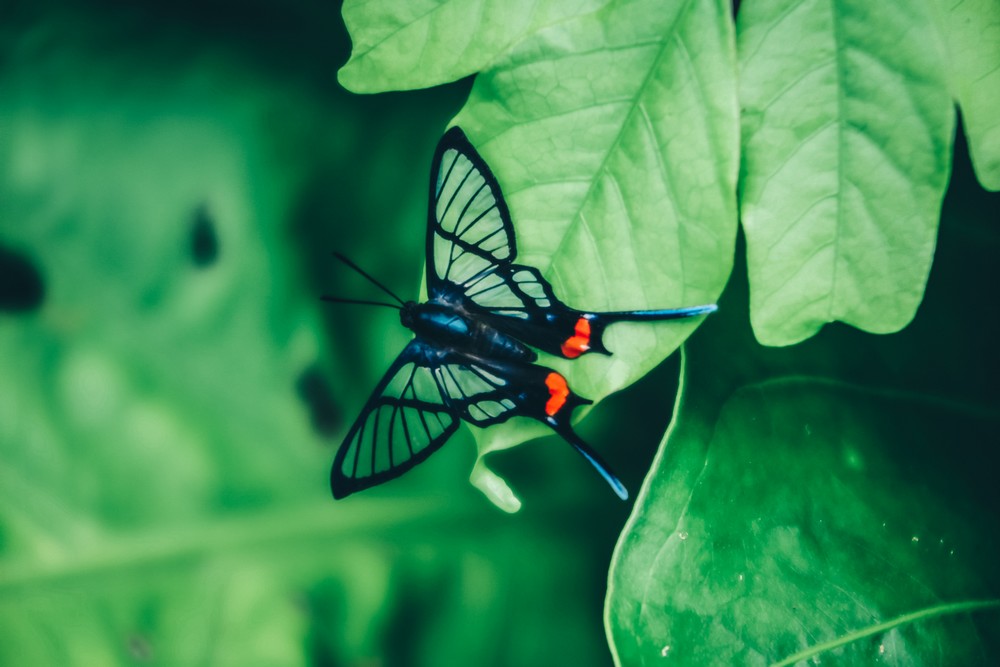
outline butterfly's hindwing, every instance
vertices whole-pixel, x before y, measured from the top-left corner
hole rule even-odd
[[[478,306],[495,315],[524,320],[539,316],[544,309],[549,309],[560,304],[555,298],[549,285],[535,268],[514,264],[510,264],[503,266],[498,266],[469,285],[464,286],[464,295]]]
[[[513,359],[507,360],[489,359],[465,353],[453,352],[448,354],[449,362],[441,366],[440,372],[447,376],[441,383],[451,403],[464,420],[483,427],[502,422],[514,416],[523,416],[546,422],[553,426],[570,426],[569,417],[575,407],[590,402],[571,392],[563,376],[550,368],[537,364]]]
[[[349,432],[336,456],[331,474],[331,484],[335,497],[339,498],[398,476],[423,460],[441,446],[458,427],[459,418],[445,401],[426,352],[426,345],[415,339],[404,349],[383,378]]]
[[[513,415],[518,407],[511,399],[510,381],[494,369],[456,351],[442,350],[418,338],[409,343],[384,376],[338,450],[331,473],[331,485],[335,497],[339,498],[399,476],[440,448],[455,431],[461,418],[480,427],[504,421]]]
[[[461,415],[463,419],[478,426],[483,427],[502,422],[511,417],[518,406],[512,399],[513,395],[510,386],[510,379],[496,369],[487,367],[482,363],[470,357],[453,354],[454,363],[445,363],[434,370],[440,385],[447,396],[449,401]]]

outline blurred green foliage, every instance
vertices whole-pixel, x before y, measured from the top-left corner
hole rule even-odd
[[[531,502],[515,519],[490,506],[466,483],[474,453],[465,435],[399,482],[335,504],[326,482],[335,445],[406,336],[392,312],[322,305],[320,293],[364,297],[371,286],[330,260],[333,249],[349,255],[406,297],[418,295],[429,157],[440,132],[469,88],[467,82],[431,93],[358,97],[340,89],[333,74],[349,49],[337,6],[317,3],[48,2],[0,8],[0,485],[0,665],[276,665],[609,664],[600,611],[611,547],[628,508],[610,498],[602,482],[562,443],[512,454],[498,465]],[[635,489],[670,413],[653,402],[657,415],[635,434],[637,458],[619,467]],[[608,440],[618,420],[603,416],[588,435]],[[675,365],[647,381],[649,387],[675,383]]]

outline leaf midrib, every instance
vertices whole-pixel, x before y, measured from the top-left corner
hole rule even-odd
[[[835,54],[837,89],[836,129],[837,133],[837,174],[836,199],[837,205],[834,234],[829,299],[827,311],[827,322],[836,320],[835,309],[837,298],[837,289],[840,241],[844,221],[843,217],[844,205],[844,182],[845,176],[844,167],[845,141],[844,112],[846,105],[844,89],[844,55],[847,45],[842,43],[842,31],[837,10],[837,0],[830,0],[831,20]]]
[[[585,225],[583,213],[586,203],[592,197],[599,179],[607,170],[607,166],[611,157],[618,149],[629,121],[640,107],[642,99],[670,43],[677,32],[677,26],[681,23],[684,16],[690,9],[692,2],[688,0],[678,12],[668,32],[664,34],[658,51],[651,61],[647,73],[632,98],[627,112],[621,123],[616,135],[610,144],[591,180],[569,225],[566,229],[557,247],[553,249],[551,256],[555,257],[560,255],[571,234],[582,221]],[[551,262],[543,273],[546,277],[555,280]],[[602,281],[607,285],[607,276],[601,263]]]
[[[771,667],[787,667],[847,644],[911,623],[930,618],[934,618],[947,615],[988,610],[1000,610],[1000,599],[955,602],[937,605],[901,615],[893,619],[851,632],[837,638],[811,646],[780,661],[772,663]]]

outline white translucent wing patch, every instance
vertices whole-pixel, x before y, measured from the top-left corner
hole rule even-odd
[[[528,308],[550,308],[554,299],[550,287],[534,268],[510,265],[495,270],[478,278],[465,287],[465,295],[479,305],[497,314],[512,317],[525,319],[529,317]]]
[[[438,162],[432,207],[437,224],[431,223],[432,235],[431,251],[434,276],[439,280],[454,283],[474,303],[497,314],[513,318],[528,319],[531,311],[552,306],[556,302],[550,287],[535,269],[513,264],[515,254],[512,225],[498,185],[493,176],[477,166],[484,163],[471,147],[450,147],[444,149]]]
[[[339,471],[342,476],[361,482],[368,478],[385,474],[398,467],[409,468],[430,453],[426,448],[440,445],[457,427],[454,416],[446,405],[431,368],[412,362],[401,365],[385,386],[381,393],[361,416],[352,429],[352,435],[344,445],[346,452],[340,463]]]
[[[498,206],[499,193],[469,158],[458,149],[448,148],[442,155],[436,182],[434,208],[437,224],[434,229],[433,253],[435,270],[438,278],[462,285],[498,264],[508,262],[513,259],[508,228]]]
[[[502,390],[507,386],[508,381],[475,364],[443,364],[434,371],[442,389],[456,407],[461,410],[466,420],[479,426],[485,426],[503,421],[510,417],[508,413],[517,406]]]

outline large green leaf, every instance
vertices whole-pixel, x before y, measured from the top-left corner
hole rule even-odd
[[[1000,498],[995,481],[1000,425],[995,346],[1000,318],[980,308],[982,295],[969,284],[991,285],[997,280],[996,253],[1000,243],[992,213],[997,200],[970,186],[971,173],[965,168],[956,181],[927,298],[917,318],[903,333],[875,338],[844,327],[832,327],[805,343],[789,348],[765,348],[754,341],[743,310],[748,285],[735,279],[720,302],[721,309],[686,347],[684,382],[673,421],[618,544],[611,571],[605,621],[620,665],[661,665],[665,658],[682,665],[900,664],[917,665],[994,664],[1000,655],[1000,587],[994,565],[1000,553],[995,527]]]
[[[949,76],[953,95],[961,107],[965,132],[968,137],[972,160],[978,177],[983,186],[994,191],[1000,190],[1000,116],[996,113],[1000,104],[1000,0],[967,0],[963,2],[936,0],[940,14],[941,26],[949,51]]]
[[[1000,656],[996,646],[980,637],[977,623],[964,614],[980,608],[992,612],[983,622],[995,630],[1000,616],[1000,596],[990,572],[1000,553],[995,539],[983,535],[983,494],[995,505],[998,497],[990,474],[981,468],[977,454],[994,443],[1000,415],[983,416],[928,397],[871,391],[814,378],[790,378],[743,387],[730,396],[713,420],[685,403],[710,400],[705,394],[691,388],[646,494],[644,512],[630,528],[631,541],[616,569],[609,610],[613,641],[622,665],[659,664],[664,656],[681,665],[788,664],[832,658],[837,665],[866,665],[881,660],[904,664],[993,664]],[[691,374],[702,365],[689,359]],[[932,657],[946,645],[946,656]]]
[[[826,322],[842,321],[876,333],[897,331],[912,319],[923,293],[934,250],[940,205],[949,176],[953,110],[945,76],[945,50],[934,14],[924,1],[903,4],[845,0],[831,2],[784,0],[780,2],[745,2],[739,12],[740,91],[744,148],[741,187],[741,213],[747,240],[751,293],[751,318],[757,338],[766,345],[787,345],[810,337]]]
[[[599,311],[683,306],[714,302],[729,275],[734,240],[737,139],[732,26],[726,2],[683,2],[666,5],[655,0],[639,1],[609,2],[599,10],[563,20],[518,31],[519,39],[477,76],[468,102],[456,119],[495,170],[510,206],[518,236],[519,261],[540,268],[559,296],[572,306]],[[589,357],[572,364],[545,361],[565,371],[575,391],[595,401],[635,381],[676,348],[697,323],[685,322],[650,326],[622,325],[611,330],[607,339],[613,358]],[[481,456],[546,432],[541,426],[512,423],[477,432]],[[489,472],[480,458],[472,480],[503,508],[514,511],[520,505],[504,482]],[[353,12],[352,35],[357,45],[378,42],[387,32],[379,13],[362,20],[363,6]],[[493,22],[481,23],[475,14],[448,15],[450,34],[476,34],[493,29]],[[418,81],[410,71],[395,67],[375,77],[377,89],[408,87]],[[560,3],[541,3],[547,16],[556,13]]]
[[[424,0],[405,2],[397,0],[347,0],[343,7],[343,16],[354,41],[351,57],[338,74],[341,84],[355,92],[379,92],[427,87],[449,82],[488,68],[490,64],[520,41],[538,30],[595,10],[609,0],[478,0],[459,2],[444,0]]]

